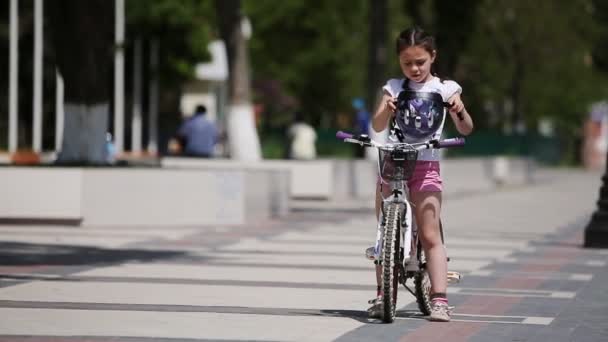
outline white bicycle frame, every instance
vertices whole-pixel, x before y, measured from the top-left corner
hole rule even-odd
[[[401,213],[400,245],[404,250],[404,256],[409,254],[410,258],[406,265],[406,271],[419,271],[419,263],[417,257],[417,230],[415,225],[415,221],[412,216],[412,206],[409,200],[409,190],[407,187],[407,180],[392,180],[385,182],[382,178],[382,161],[380,157],[378,160],[378,169],[381,185],[386,184],[390,185],[391,194],[385,198],[381,188],[380,192],[382,199],[382,207],[380,213],[379,221],[374,249],[374,254],[376,261],[382,258],[383,224],[383,215],[385,204],[390,203],[397,203],[403,206]],[[407,149],[420,151],[426,149],[435,148],[433,141],[412,144],[399,142],[382,144],[370,139],[368,142],[363,142],[357,139],[345,138],[344,142],[356,143],[365,146],[373,147],[388,153],[398,148],[406,147]]]
[[[416,271],[419,269],[417,257],[417,228],[414,220],[412,216],[412,206],[407,195],[409,192],[403,181],[400,181],[401,185],[399,189],[403,194],[402,196],[398,198],[393,194],[385,198],[381,193],[383,198],[382,205],[383,208],[385,204],[394,202],[402,204],[406,209],[401,210],[402,218],[401,216],[400,243],[399,245],[404,249],[404,256],[409,254],[410,258],[406,266],[406,271]],[[382,259],[382,245],[384,228],[382,224],[378,224],[374,252],[376,260]],[[379,223],[383,222],[383,210],[380,211]],[[392,185],[390,189],[394,189]]]

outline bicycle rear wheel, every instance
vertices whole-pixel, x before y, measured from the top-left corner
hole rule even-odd
[[[424,264],[416,274],[414,279],[415,289],[416,298],[419,310],[426,316],[430,315],[431,311],[431,284],[430,277],[426,268]]]
[[[426,263],[425,257],[420,240],[417,241],[417,254],[420,265],[419,271],[416,274],[414,280],[416,297],[419,310],[426,316],[430,315],[431,309],[431,282]],[[440,222],[440,233],[442,242],[444,242],[443,230],[441,220]]]
[[[382,265],[382,279],[383,301],[383,311],[384,309],[383,320],[386,323],[392,323],[396,315],[397,283],[398,271],[396,265],[398,246],[397,235],[399,227],[399,205],[396,203],[390,203],[386,209],[386,213],[384,239]]]

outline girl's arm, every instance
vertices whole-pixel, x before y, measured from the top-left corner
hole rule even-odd
[[[453,105],[449,108],[449,112],[458,132],[463,135],[468,135],[472,133],[474,127],[472,119],[470,115],[467,111],[460,97],[460,94],[457,93],[448,99],[448,102]]]
[[[386,129],[388,125],[390,119],[396,111],[396,105],[395,103],[396,99],[387,92],[383,91],[383,96],[378,106],[372,119],[372,127],[375,132],[380,132]]]

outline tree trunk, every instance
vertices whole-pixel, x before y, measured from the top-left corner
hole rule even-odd
[[[373,110],[373,106],[377,101],[379,90],[385,78],[385,74],[387,58],[387,0],[376,0],[369,3],[370,7],[369,18],[370,27],[369,38],[368,63],[367,88],[367,106],[369,110]]]
[[[108,126],[111,72],[113,45],[114,2],[105,0],[53,0],[48,2],[47,9],[57,66],[65,84],[65,117],[62,147],[57,162],[63,164],[106,164],[105,139]]]
[[[386,77],[386,72],[387,54],[394,55],[394,50],[387,51],[387,29],[388,25],[387,10],[387,0],[376,0],[370,2],[369,21],[370,25],[369,30],[368,63],[366,107],[372,114],[375,109],[376,103],[379,101],[381,94],[380,90]],[[387,132],[377,133],[372,129],[369,129],[369,134],[375,141],[384,141]],[[365,158],[371,160],[375,160],[379,157],[374,149],[365,149]]]
[[[251,102],[251,93],[249,59],[246,38],[243,33],[242,26],[241,4],[240,0],[217,0],[215,3],[220,23],[220,31],[227,48],[229,71],[229,100],[227,120],[228,137],[229,141],[228,145],[231,157],[238,160],[261,160],[261,149],[255,121],[253,106]]]

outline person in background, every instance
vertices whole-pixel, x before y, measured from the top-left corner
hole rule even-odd
[[[214,148],[218,138],[218,131],[216,125],[206,117],[207,111],[205,105],[198,105],[193,115],[185,120],[178,129],[176,139],[179,144],[179,148],[181,155],[193,157],[210,158],[214,156]]]
[[[315,143],[317,139],[317,134],[313,127],[305,121],[302,113],[298,111],[295,114],[295,118],[293,123],[288,130],[287,134],[291,142],[289,153],[289,158],[299,160],[311,160],[316,158],[316,148]]]
[[[583,142],[582,150],[583,162],[584,167],[589,170],[604,170],[606,163],[606,157],[608,150],[608,102],[604,101],[600,101],[592,105],[588,117],[584,123]]]
[[[360,98],[355,98],[352,103],[353,108],[355,109],[356,113],[355,133],[358,135],[364,134],[369,136],[370,118],[370,112],[366,109],[364,100]],[[365,150],[354,144],[355,152],[355,157],[361,158],[365,156]]]

